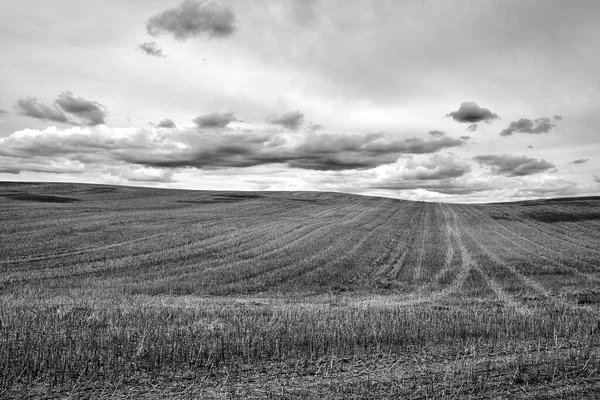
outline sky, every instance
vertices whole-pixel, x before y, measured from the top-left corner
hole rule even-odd
[[[106,0],[102,2],[24,0],[0,4],[0,180],[74,182],[217,190],[319,190],[383,196],[412,200],[455,202],[492,202],[600,194],[600,3],[596,0],[444,0],[222,0]]]

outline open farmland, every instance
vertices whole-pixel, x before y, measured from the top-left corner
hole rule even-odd
[[[0,397],[45,396],[191,398],[456,398],[594,398],[600,388],[600,198],[580,198],[479,205],[451,205],[321,192],[209,192],[87,185],[2,182],[0,192]]]

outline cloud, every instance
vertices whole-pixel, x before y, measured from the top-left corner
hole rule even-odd
[[[558,115],[553,115],[553,119],[556,120],[562,120],[563,118],[562,116]]]
[[[453,178],[462,176],[471,171],[470,165],[466,160],[461,160],[453,154],[435,154],[427,160],[419,163],[413,160],[409,160],[404,169],[399,175],[402,179],[409,180],[435,180]]]
[[[292,130],[296,130],[303,122],[304,118],[304,114],[297,110],[275,116],[268,117],[268,121],[273,124],[282,126]]]
[[[47,104],[35,97],[28,97],[17,100],[17,106],[21,114],[38,119],[47,120],[64,123],[69,123],[71,122],[63,110],[55,104]]]
[[[525,118],[522,118],[517,121],[511,122],[508,128],[504,129],[500,134],[502,136],[508,136],[514,133],[524,133],[537,134],[546,133],[550,131],[555,125],[551,123],[551,118],[540,118],[533,120]]]
[[[104,124],[107,113],[102,105],[94,101],[90,101],[80,97],[75,98],[71,92],[63,92],[55,101],[56,104],[61,107],[64,111],[72,116],[76,116],[82,120],[88,125],[93,126]]]
[[[0,156],[0,172],[5,173],[18,174],[25,171],[32,172],[50,173],[59,174],[80,174],[85,172],[85,164],[77,160],[72,160],[67,157],[48,158],[43,156],[35,157],[31,157],[25,160],[20,160],[16,163],[14,158]]]
[[[307,131],[311,132],[315,132],[324,130],[324,128],[323,126],[319,124],[309,123],[307,129]]]
[[[148,55],[157,57],[162,58],[166,57],[158,46],[159,45],[155,42],[146,42],[142,44],[139,44],[138,47]]]
[[[600,174],[594,176],[594,181],[596,182],[600,182]]]
[[[176,126],[174,122],[170,119],[167,118],[162,120],[157,124],[157,127],[162,128],[176,128]]]
[[[215,112],[196,117],[193,121],[198,128],[225,128],[231,122],[235,120],[234,113],[232,112],[225,112],[221,113]]]
[[[466,129],[466,131],[468,131],[473,132],[477,130],[478,126],[476,123],[472,123],[474,124],[470,124]]]
[[[586,158],[584,159],[577,159],[573,161],[572,160],[572,164],[581,164],[585,163],[590,160]]]
[[[437,130],[433,130],[428,132],[431,136],[436,137],[440,137],[445,135],[445,132]]]
[[[530,175],[546,171],[556,167],[551,163],[542,159],[541,160],[524,156],[515,156],[507,154],[501,155],[482,155],[474,157],[473,159],[482,165],[485,165],[491,167],[491,172],[496,175],[502,175],[512,177]]]
[[[209,37],[228,37],[236,31],[235,16],[230,8],[218,4],[212,1],[203,1],[185,0],[178,7],[167,9],[149,18],[146,24],[147,31],[150,35],[155,36],[165,33],[169,33],[173,35],[175,39],[182,41],[192,37],[205,35]]]
[[[0,108],[0,115],[4,114],[8,114],[9,113],[5,110]]]
[[[466,135],[464,136],[460,136],[460,139],[465,140],[467,140],[471,139],[471,136],[466,136]]]
[[[358,134],[250,129],[206,129],[199,134],[196,129],[167,130],[163,129],[111,128],[100,126],[94,128],[76,127],[63,130],[53,127],[42,130],[28,129],[16,132],[0,140],[0,157],[12,158],[14,166],[36,157],[52,160],[62,157],[88,164],[99,165],[123,164],[138,165],[153,168],[194,168],[206,170],[229,168],[243,168],[274,164],[306,170],[325,171],[364,170],[395,163],[402,154],[432,154],[443,149],[462,146],[465,142],[449,137],[433,138],[426,140],[418,138],[400,139],[390,139],[381,134]]]
[[[499,118],[497,114],[493,113],[488,109],[480,107],[474,102],[463,102],[457,111],[450,112],[446,116],[452,117],[455,121],[463,123],[470,123],[472,124],[480,122],[490,122],[495,119]]]
[[[48,104],[34,97],[28,97],[18,100],[16,106],[20,111],[24,115],[39,119],[52,121],[76,125],[87,125],[94,126],[105,123],[107,112],[103,106],[96,102],[87,100],[81,97],[75,98],[71,92],[63,92],[52,104]]]

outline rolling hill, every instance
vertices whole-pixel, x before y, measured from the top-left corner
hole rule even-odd
[[[588,396],[600,389],[599,325],[600,297],[600,197],[573,198],[472,205],[416,202],[327,192],[222,192],[175,190],[77,184],[0,182],[0,372],[0,395],[16,397],[49,390],[59,394],[79,390],[130,390],[146,397],[150,380],[158,397],[175,397],[177,390],[195,390],[207,398],[264,396],[312,398],[379,398],[383,396],[441,397],[446,396]]]

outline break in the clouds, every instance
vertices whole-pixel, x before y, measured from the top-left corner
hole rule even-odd
[[[445,135],[445,132],[437,130],[432,130],[428,132],[431,136],[436,137],[440,137]]]
[[[302,124],[304,120],[304,114],[298,110],[282,114],[269,117],[268,120],[271,124],[279,125],[285,127],[289,129],[294,130],[298,129]]]
[[[156,42],[146,42],[144,43],[138,45],[138,46],[142,51],[148,55],[157,57],[161,58],[165,57],[165,56],[160,48]]]
[[[185,0],[177,7],[167,9],[149,18],[146,24],[146,28],[148,33],[153,36],[165,33],[172,34],[175,39],[183,41],[191,37],[205,35],[209,37],[224,37],[232,35],[236,29],[236,19],[234,13],[230,8],[211,1],[205,1]]]
[[[479,122],[490,122],[500,117],[488,109],[481,107],[474,102],[463,102],[457,111],[451,112],[445,115],[451,117],[457,122],[475,124]],[[472,125],[468,126],[471,127]]]
[[[100,104],[80,97],[76,97],[70,92],[64,92],[51,104],[46,103],[35,97],[28,97],[18,100],[16,106],[19,111],[24,115],[38,119],[77,125],[87,125],[94,126],[104,124],[107,113],[106,109]]]
[[[501,155],[483,155],[475,156],[473,159],[482,165],[490,167],[493,174],[506,176],[510,177],[525,176],[547,171],[555,167],[555,165],[543,159],[537,159],[524,156],[515,156],[507,154]]]
[[[577,159],[573,161],[572,160],[572,164],[581,164],[585,163],[589,161],[589,159],[585,158],[579,158],[581,159]]]
[[[511,122],[509,126],[500,133],[501,136],[509,136],[515,133],[521,133],[536,134],[547,133],[556,125],[552,124],[552,123],[550,118],[538,118],[533,120],[526,118],[522,118],[518,120]]]
[[[132,182],[157,183],[171,183],[175,181],[173,177],[175,171],[167,169],[158,169],[141,166],[131,166],[127,165],[125,166],[109,168],[108,173]]]
[[[199,129],[210,128],[226,128],[231,122],[235,120],[234,113],[232,112],[225,112],[221,113],[215,112],[196,117],[193,121]]]

